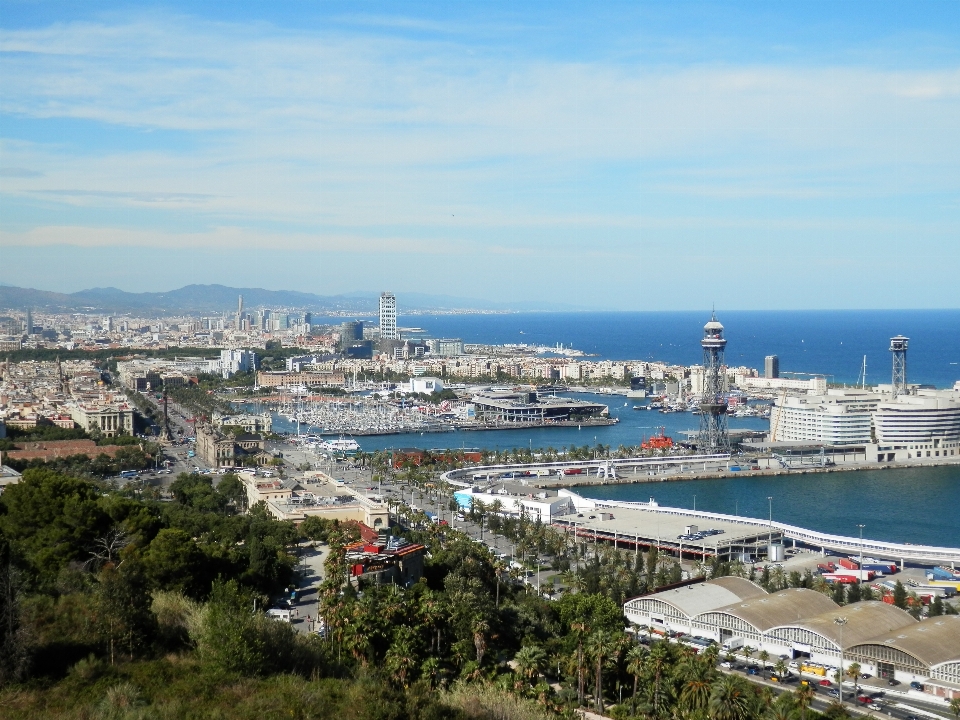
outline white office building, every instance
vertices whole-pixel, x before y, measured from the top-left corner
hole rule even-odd
[[[870,391],[837,389],[827,391],[823,394],[777,398],[771,413],[771,441],[809,442],[827,445],[849,445],[870,443],[873,414],[882,399],[881,395]]]
[[[397,312],[396,297],[391,293],[385,292],[380,295],[379,308],[380,332],[381,339],[398,339],[397,328]]]
[[[960,393],[953,391],[944,391],[917,389],[914,394],[902,395],[880,402],[874,414],[874,421],[877,440],[881,450],[894,453],[896,459],[919,459],[960,456]]]

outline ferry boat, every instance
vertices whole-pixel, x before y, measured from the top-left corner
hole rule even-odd
[[[335,440],[329,440],[317,444],[317,450],[338,453],[354,453],[360,451],[360,446],[355,439],[342,437]]]

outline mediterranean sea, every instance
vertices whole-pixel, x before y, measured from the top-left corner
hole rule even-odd
[[[728,366],[743,365],[762,369],[765,355],[779,355],[781,372],[824,374],[833,383],[855,383],[867,356],[867,385],[891,382],[890,338],[898,334],[909,337],[908,381],[950,388],[960,377],[960,309],[948,310],[745,311],[716,311],[728,341],[726,359]],[[687,365],[703,361],[699,343],[703,326],[709,319],[710,311],[696,312],[611,312],[424,315],[401,316],[397,325],[424,328],[432,337],[460,338],[467,343],[498,344],[515,343],[554,346],[558,343],[598,356],[594,359],[662,361]],[[341,322],[346,318],[328,318],[331,323]]]

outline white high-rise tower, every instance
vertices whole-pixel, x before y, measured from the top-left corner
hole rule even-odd
[[[379,307],[380,329],[380,335],[381,339],[397,339],[397,309],[395,296],[391,293],[387,292],[383,292],[380,297]]]

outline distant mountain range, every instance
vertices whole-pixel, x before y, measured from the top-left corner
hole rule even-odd
[[[131,293],[114,288],[94,288],[68,294],[0,285],[0,309],[26,310],[31,309],[52,312],[81,312],[117,314],[134,313],[158,315],[204,313],[231,313],[236,312],[238,297],[242,294],[245,308],[285,308],[316,312],[348,312],[365,313],[378,311],[379,292],[357,292],[329,296],[293,291],[277,291],[258,288],[236,288],[219,285],[195,285],[166,292]],[[584,308],[550,302],[526,302],[506,303],[439,295],[416,293],[397,293],[397,302],[400,313],[436,311],[447,312],[488,311],[576,311]]]

